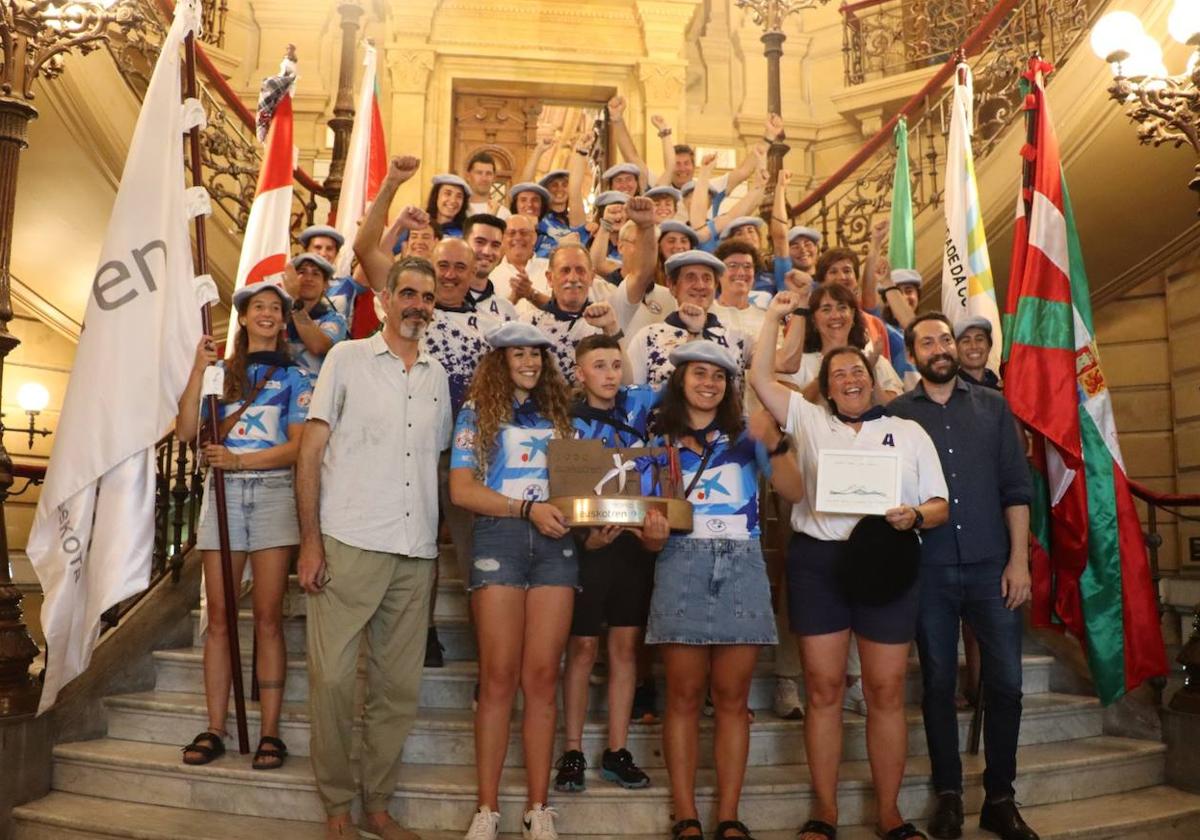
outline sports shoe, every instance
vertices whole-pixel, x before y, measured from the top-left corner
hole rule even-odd
[[[785,720],[802,720],[804,716],[804,706],[795,680],[787,677],[777,677],[775,687],[773,708],[776,716]]]
[[[639,723],[651,724],[659,722],[656,710],[657,702],[657,688],[652,678],[637,684],[631,712],[631,721]]]
[[[440,643],[436,627],[429,627],[427,633],[426,649],[424,663],[424,667],[431,668],[441,668],[445,666],[444,651],[444,646]]]
[[[474,815],[469,829],[464,836],[464,840],[498,840],[499,836],[500,814],[492,811],[485,806],[481,806]]]
[[[845,688],[843,700],[843,710],[851,712],[863,716],[868,714],[867,704],[861,682],[861,678],[855,678],[853,682]]]
[[[555,828],[554,821],[557,816],[557,812],[554,808],[535,803],[533,808],[525,813],[522,830],[524,840],[558,840],[559,836]]]
[[[630,752],[626,748],[615,751],[605,749],[602,758],[601,776],[606,780],[614,782],[626,789],[638,789],[648,787],[650,783],[649,776],[636,765]]]
[[[558,771],[555,780],[555,789],[560,792],[579,792],[586,789],[585,771],[587,766],[585,754],[578,750],[568,750],[562,754],[555,766]]]

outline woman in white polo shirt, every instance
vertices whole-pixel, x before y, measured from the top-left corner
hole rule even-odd
[[[801,638],[805,685],[809,703],[805,731],[806,751],[814,788],[813,816],[802,828],[797,840],[830,840],[837,835],[837,778],[842,746],[842,703],[850,630],[857,638],[870,717],[867,745],[877,803],[880,836],[892,840],[926,836],[901,817],[897,802],[907,751],[907,726],[904,714],[904,691],[909,648],[916,631],[917,582],[880,607],[849,600],[835,576],[835,567],[843,560],[848,538],[862,516],[819,512],[815,508],[819,454],[824,448],[890,452],[901,456],[901,504],[885,513],[887,522],[898,531],[936,527],[948,519],[947,490],[935,446],[917,423],[889,416],[875,401],[875,374],[864,352],[856,347],[830,348],[824,355],[817,379],[828,409],[805,399],[775,379],[775,352],[780,321],[796,307],[793,294],[784,291],[770,304],[753,358],[750,381],[763,404],[797,441],[797,453],[805,483],[805,497],[792,508],[793,538],[788,552],[788,593],[792,628]]]

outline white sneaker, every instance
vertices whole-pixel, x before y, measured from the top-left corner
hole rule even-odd
[[[777,677],[775,687],[773,708],[776,716],[786,720],[801,720],[804,716],[804,708],[795,679],[784,677]]]
[[[555,828],[554,821],[557,815],[556,810],[551,807],[545,806],[540,803],[535,803],[534,807],[525,814],[523,824],[523,840],[558,840],[559,836]]]
[[[492,811],[485,806],[481,806],[474,815],[470,826],[464,837],[464,840],[498,840],[499,836],[500,814]]]
[[[846,687],[843,699],[843,709],[862,716],[866,716],[868,712],[867,705],[861,682],[861,678],[856,678],[853,683]]]

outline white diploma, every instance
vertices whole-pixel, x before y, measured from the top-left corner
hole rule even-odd
[[[900,505],[901,491],[901,461],[899,453],[886,451],[823,449],[818,454],[817,490],[814,508],[818,512],[836,514],[881,515],[887,511]]]

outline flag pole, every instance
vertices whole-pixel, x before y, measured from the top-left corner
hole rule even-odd
[[[224,475],[223,469],[213,467],[212,474],[220,551],[223,597],[239,750],[242,755],[249,753],[249,742],[239,640],[236,584],[233,578]],[[195,247],[194,256],[197,276],[209,275],[205,213],[195,216]],[[195,31],[185,37],[185,99],[197,98]],[[200,135],[200,126],[190,128],[188,138],[192,186],[202,186]],[[204,397],[207,410],[207,439],[215,441],[219,438],[219,408],[217,396],[211,394]],[[211,336],[213,332],[212,325],[211,303],[206,303],[201,310],[204,335]]]

